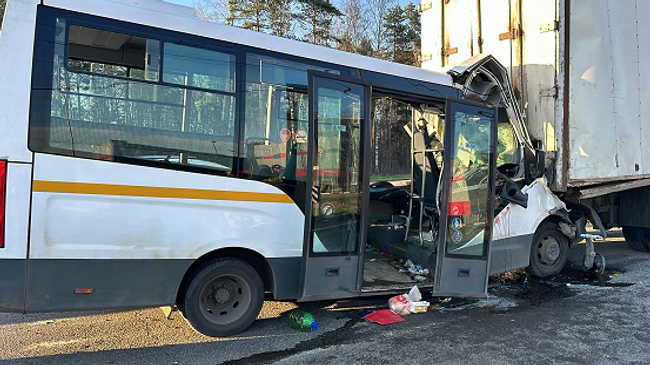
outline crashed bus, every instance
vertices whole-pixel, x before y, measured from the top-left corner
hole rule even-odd
[[[230,335],[246,329],[255,319],[265,299],[307,301],[385,294],[416,285],[438,296],[486,296],[489,275],[526,267],[536,276],[556,275],[566,263],[568,244],[583,232],[588,210],[570,209],[549,190],[524,126],[512,114],[507,92],[499,92],[481,103],[464,98],[451,76],[203,21],[192,9],[154,1],[62,0],[9,0],[0,35],[0,263],[0,309],[22,313],[106,308],[177,307],[196,330],[210,336]],[[407,259],[422,267],[420,278],[409,277],[390,264],[388,257]],[[502,70],[496,62],[482,77],[492,78]]]

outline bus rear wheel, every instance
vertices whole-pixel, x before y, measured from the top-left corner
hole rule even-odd
[[[558,225],[552,222],[544,222],[538,228],[533,237],[530,256],[530,264],[527,271],[534,276],[542,278],[552,276],[561,272],[567,262],[569,245],[568,239],[559,229]]]
[[[262,307],[264,295],[264,288],[262,280],[256,270],[247,262],[233,258],[219,258],[206,263],[197,269],[181,293],[178,305],[184,316],[195,330],[205,335],[215,337],[236,334],[246,329],[254,322]]]
[[[645,252],[650,252],[650,229],[646,228],[634,227],[623,227],[623,232],[626,242],[630,248],[638,251]]]

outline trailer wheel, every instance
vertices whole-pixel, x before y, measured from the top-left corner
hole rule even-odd
[[[635,250],[643,252],[650,252],[650,229],[646,228],[636,227],[623,227],[623,233],[626,241],[629,247]]]
[[[527,269],[530,274],[537,277],[546,277],[558,274],[565,266],[568,256],[568,250],[569,246],[568,239],[560,230],[557,224],[552,222],[544,222],[538,228],[533,237],[533,241],[531,247],[530,264]]]
[[[264,295],[264,288],[262,280],[256,270],[247,262],[233,258],[219,258],[208,262],[196,270],[186,286],[182,289],[179,304],[184,316],[196,331],[208,336],[226,336],[238,333],[249,327],[254,321],[262,307]]]

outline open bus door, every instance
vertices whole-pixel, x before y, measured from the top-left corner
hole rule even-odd
[[[363,157],[369,152],[370,98],[371,92],[369,84],[327,73],[310,71],[309,78],[309,129],[307,135],[307,146],[302,145],[303,152],[308,155],[306,183],[307,193],[305,215],[305,231],[299,301],[352,297],[360,294],[363,271],[362,269],[367,227],[368,185],[369,166]]]
[[[486,296],[490,264],[494,207],[495,173],[495,159],[497,132],[497,110],[484,105],[458,99],[448,99],[445,114],[445,152],[440,203],[440,225],[434,294],[442,296]]]

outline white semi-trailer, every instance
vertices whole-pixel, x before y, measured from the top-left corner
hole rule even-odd
[[[510,118],[520,116],[525,122],[535,148],[546,154],[546,166],[550,187],[565,200],[579,203],[593,207],[607,227],[623,227],[627,242],[635,249],[650,252],[650,61],[650,1],[640,0],[422,0],[420,7],[422,18],[422,50],[423,68],[433,70],[447,69],[461,84],[467,80],[465,65],[476,64],[489,53],[506,67],[509,76],[502,80],[512,85],[516,111]],[[466,91],[487,99],[489,87],[473,81],[472,85],[465,84]]]

